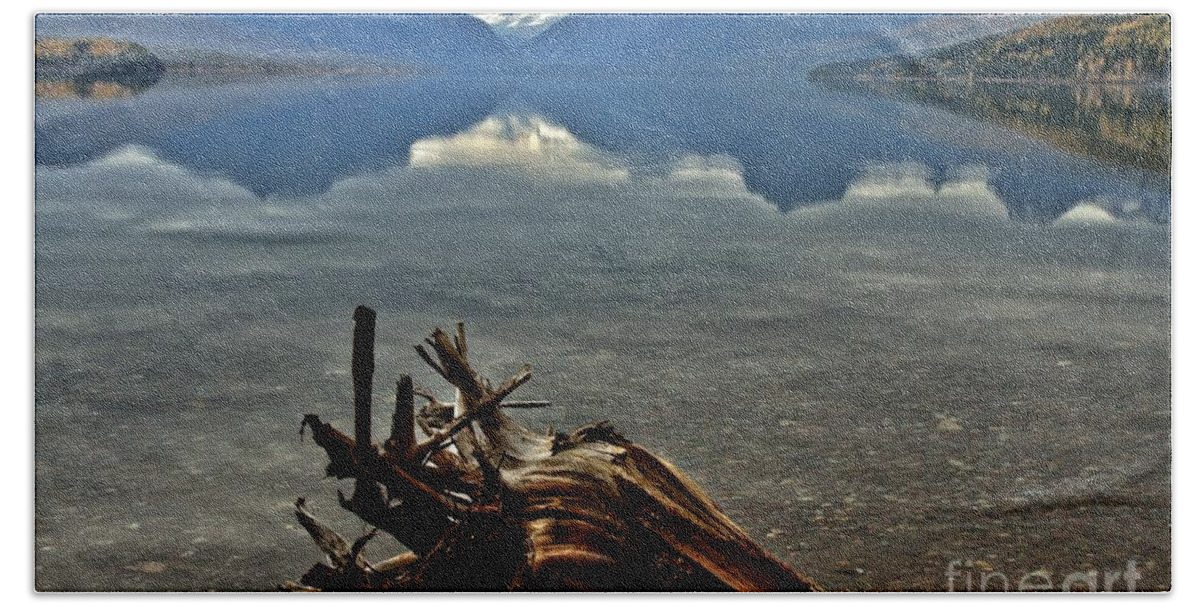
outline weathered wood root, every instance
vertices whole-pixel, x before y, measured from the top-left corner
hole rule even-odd
[[[465,330],[460,322],[453,337],[438,329],[416,350],[419,356],[455,389],[455,399],[445,403],[426,390],[415,389],[407,375],[398,382],[391,433],[381,448],[370,442],[370,379],[373,368],[374,311],[361,307],[356,312],[354,361],[356,438],[351,438],[309,413],[302,422],[329,457],[328,475],[357,480],[351,499],[338,492],[341,505],[377,529],[350,544],[308,512],[303,497],[296,502],[296,517],[329,559],[282,588],[297,591],[334,590],[817,590],[816,586],[757,546],[699,487],[675,467],[621,436],[605,421],[569,433],[534,434],[506,416],[501,407],[545,407],[545,402],[504,402],[533,376],[528,366],[497,387],[477,374],[468,361]],[[396,538],[411,551],[371,565],[361,551],[380,529]],[[428,402],[414,414],[414,396],[421,396]],[[420,426],[427,439],[417,442],[415,427]]]

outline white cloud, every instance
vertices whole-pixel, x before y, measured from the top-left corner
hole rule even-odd
[[[539,28],[547,25],[564,17],[566,13],[549,13],[527,12],[525,13],[481,13],[472,15],[494,27],[518,29],[523,28]]]
[[[746,190],[740,163],[724,155],[688,155],[657,169],[639,166],[582,141],[565,128],[536,116],[492,116],[455,135],[425,138],[412,145],[409,164],[360,174],[338,181],[328,192],[310,197],[259,196],[221,176],[201,174],[166,161],[148,148],[128,145],[89,163],[67,167],[39,166],[36,172],[38,221],[69,214],[87,221],[115,222],[153,233],[198,238],[281,239],[325,238],[345,227],[345,216],[407,208],[432,208],[462,205],[542,205],[588,201],[611,209],[670,209],[681,201],[705,199],[743,209],[749,201],[755,208],[774,208],[760,196]]]
[[[535,115],[525,116],[492,116],[456,135],[428,138],[414,143],[410,150],[409,167],[418,171],[453,171],[461,181],[471,172],[471,178],[487,180],[497,191],[526,192],[533,186],[543,184],[599,186],[663,200],[704,197],[749,200],[765,207],[775,208],[759,195],[747,190],[741,164],[730,156],[689,154],[656,169],[632,165],[629,161],[581,141],[566,128]],[[362,184],[345,183],[342,187],[361,188]]]
[[[974,166],[956,167],[949,171],[951,177],[939,187],[932,181],[930,168],[920,163],[889,163],[869,166],[848,187],[839,203],[801,211],[801,213],[841,213],[845,210],[867,208],[886,211],[894,211],[912,215],[941,215],[1006,220],[1008,216],[1007,207],[996,191],[988,184],[990,175],[986,167]]]
[[[1112,224],[1117,221],[1113,214],[1107,209],[1091,201],[1083,201],[1055,220],[1054,226],[1079,225],[1095,225]]]
[[[409,164],[353,176],[337,182],[326,194],[302,198],[274,196],[263,199],[222,177],[198,174],[163,160],[149,149],[130,145],[88,164],[65,168],[37,167],[38,214],[73,213],[114,221],[137,221],[147,230],[171,233],[232,233],[292,235],[327,230],[340,213],[418,206],[442,206],[460,201],[539,204],[583,198],[595,199],[600,190],[615,205],[618,198],[663,202],[708,199],[772,210],[775,206],[746,188],[743,169],[736,159],[722,155],[686,155],[657,170],[639,166],[582,141],[564,127],[537,116],[492,116],[457,134],[420,140],[411,146]],[[988,171],[981,167],[961,167],[951,171],[951,179],[937,188],[926,166],[910,163],[871,166],[849,186],[840,203],[801,210],[796,213],[839,216],[865,208],[915,215],[952,215],[998,219],[1007,218],[1007,207],[988,183]],[[1093,201],[1061,217],[1059,223],[1112,221],[1112,214]]]
[[[78,224],[123,224],[152,233],[203,238],[220,237],[250,239],[302,239],[327,234],[331,223],[330,207],[321,199],[274,197],[263,198],[223,177],[200,174],[162,159],[150,149],[133,145],[123,147],[89,163],[67,167],[38,167],[36,172],[37,212],[41,222],[55,216],[73,217]]]
[[[944,203],[946,208],[974,215],[1001,219],[1008,217],[1008,208],[997,192],[989,184],[990,172],[985,166],[962,166],[952,171],[952,179],[942,184],[936,196]]]
[[[672,164],[666,176],[661,182],[662,194],[670,198],[693,197],[717,197],[737,199],[751,199],[761,207],[775,209],[773,205],[757,194],[751,192],[746,188],[743,167],[736,159],[725,155],[687,155]]]
[[[37,207],[39,213],[63,213],[89,215],[98,219],[118,220],[199,205],[236,203],[245,204],[259,202],[259,198],[248,190],[224,178],[199,175],[162,159],[148,148],[130,145],[115,150],[101,158],[85,164],[61,168],[36,167]]]
[[[117,149],[105,156],[95,161],[94,165],[107,167],[138,166],[147,167],[157,165],[168,166],[150,149],[137,145],[128,145]]]
[[[432,137],[415,142],[411,147],[409,166],[415,168],[471,167],[498,169],[519,172],[532,179],[582,183],[621,183],[630,180],[630,171],[619,160],[580,141],[566,129],[536,116],[488,117],[466,131],[447,137]]]
[[[929,177],[929,169],[923,165],[912,163],[899,163],[868,166],[861,176],[849,185],[843,196],[843,201],[862,201],[912,199],[928,199],[936,196],[936,191]]]
[[[703,156],[699,155],[688,155],[676,162],[667,177],[668,184],[697,184],[710,185],[717,189],[727,189],[744,190],[745,186],[741,165],[733,158],[722,155]]]

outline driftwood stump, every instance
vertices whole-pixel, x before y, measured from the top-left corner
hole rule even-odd
[[[302,422],[331,459],[326,472],[335,477],[356,479],[352,497],[338,493],[341,506],[377,528],[351,544],[312,516],[300,497],[294,513],[330,561],[314,565],[299,581],[284,584],[283,589],[312,591],[457,590],[816,590],[816,586],[764,551],[680,470],[624,437],[605,421],[568,433],[532,433],[505,414],[501,408],[544,407],[546,402],[505,400],[533,375],[528,366],[497,387],[478,375],[469,364],[465,330],[460,322],[453,337],[438,329],[416,349],[421,358],[455,388],[455,400],[444,403],[428,392],[415,390],[408,375],[398,381],[390,436],[380,447],[371,442],[371,389],[374,366],[374,310],[360,306],[355,312],[353,370],[355,397],[355,438],[351,438],[309,413]],[[371,565],[363,558],[361,549],[381,530],[401,541],[410,551]],[[427,401],[414,416],[414,395]],[[420,426],[426,438],[418,443],[414,427]]]

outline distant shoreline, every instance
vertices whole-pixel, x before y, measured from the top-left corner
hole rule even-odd
[[[1010,84],[1029,85],[1118,86],[1171,87],[1171,80],[1143,79],[1098,79],[1021,77],[1017,78],[949,76],[945,77],[931,76],[924,77],[912,76],[880,76],[859,74],[851,77],[857,82],[935,82],[970,84]],[[832,80],[830,76],[815,76],[812,80]]]
[[[252,76],[317,76],[340,75],[413,75],[418,71],[410,66],[396,66],[392,67],[376,66],[324,66],[309,64],[275,64],[265,63],[230,66],[216,65],[201,65],[167,62],[165,73],[173,75],[190,77],[227,76],[243,77]]]
[[[137,42],[105,37],[60,38],[43,37],[35,39],[35,96],[44,99],[71,97],[122,98],[135,95],[154,85],[165,75],[209,81],[229,81],[269,78],[315,78],[331,76],[374,75],[383,76],[412,76],[420,71],[416,65],[371,59],[334,61],[307,58],[281,58],[243,55],[217,51],[169,50],[156,54]]]

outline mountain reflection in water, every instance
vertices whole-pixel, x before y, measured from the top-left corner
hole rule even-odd
[[[1166,176],[1170,172],[1172,115],[1169,88],[1133,83],[1072,83],[1034,84],[934,79],[843,80],[838,88],[859,92],[897,97],[945,108],[959,113],[1000,123],[1047,142],[1069,153],[1088,156]]]
[[[152,149],[166,160],[205,174],[221,174],[258,195],[309,196],[323,193],[339,180],[407,162],[412,143],[429,138],[457,137],[464,146],[478,133],[487,118],[535,116],[606,156],[645,171],[665,173],[681,159],[720,157],[736,165],[746,188],[783,211],[840,200],[850,185],[872,166],[912,162],[925,166],[935,187],[953,180],[958,167],[987,167],[989,183],[1015,219],[1050,223],[1082,201],[1101,201],[1110,214],[1168,222],[1171,191],[1167,177],[1144,167],[1164,166],[1170,160],[1154,151],[1169,147],[1170,99],[1141,92],[1080,94],[1049,103],[1033,92],[990,103],[982,92],[959,102],[962,108],[986,108],[974,111],[898,97],[866,96],[822,89],[807,82],[724,76],[711,81],[636,77],[592,82],[587,79],[447,74],[435,77],[403,78],[329,77],[201,87],[175,78],[138,97],[113,103],[93,99],[70,105],[44,100],[36,106],[37,164],[67,166],[98,159],[130,144]],[[1142,164],[1120,165],[1095,161],[1098,149],[1119,150]],[[1077,145],[1044,146],[1045,133]]]
[[[41,99],[60,99],[87,98],[99,100],[128,99],[140,94],[153,85],[156,80],[138,79],[128,79],[120,80],[89,78],[85,77],[72,79],[41,79],[35,81],[35,97]]]

